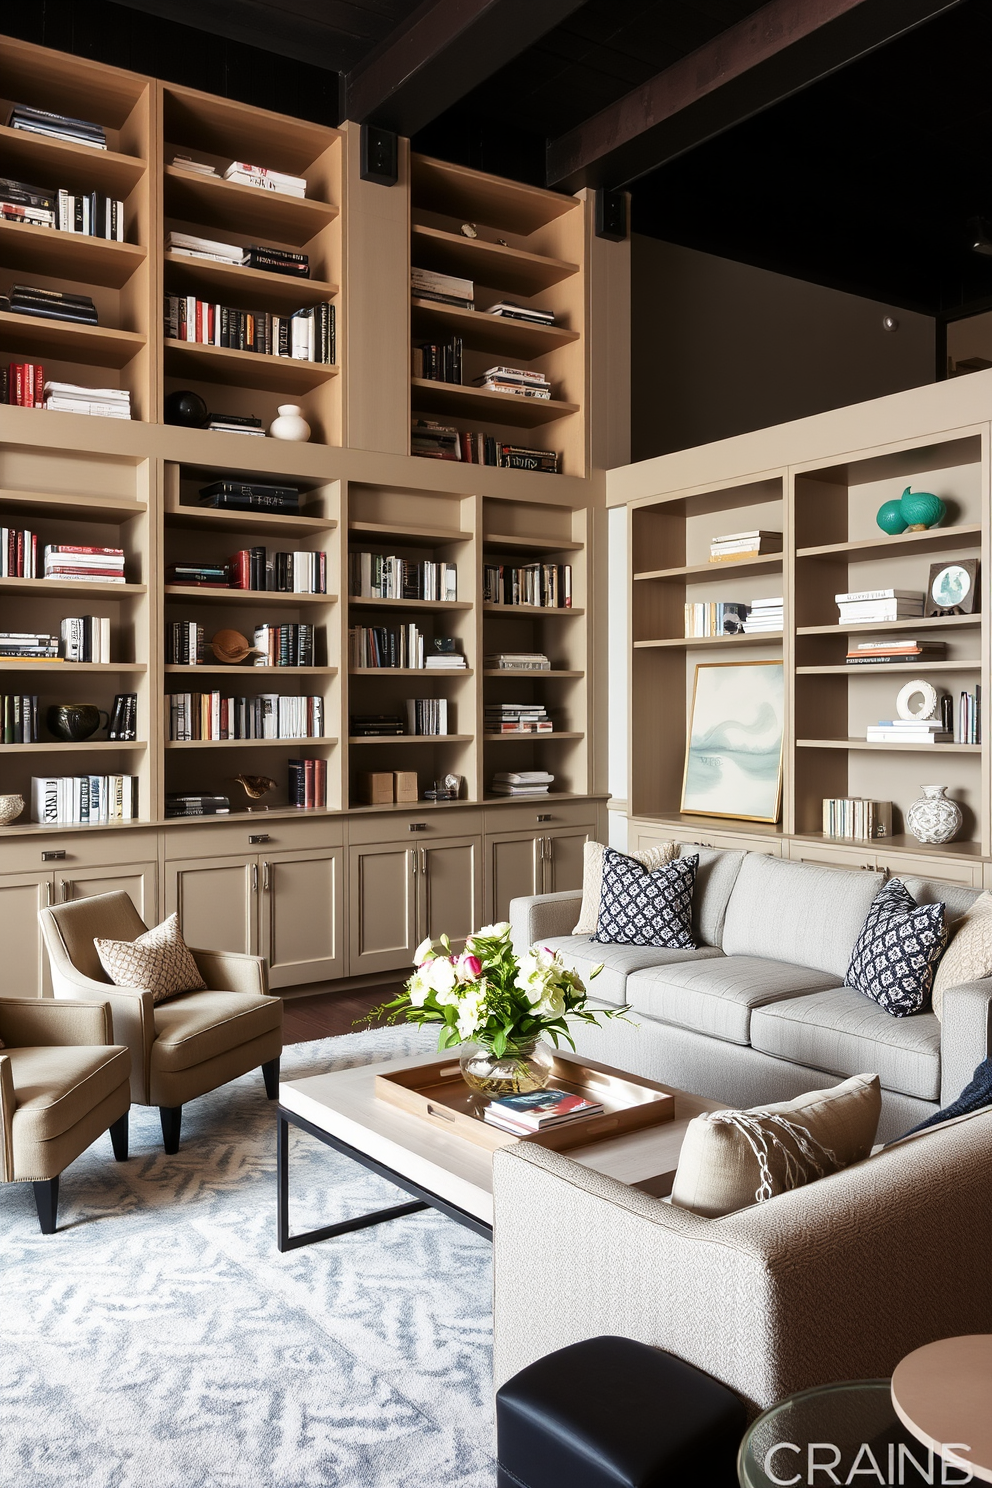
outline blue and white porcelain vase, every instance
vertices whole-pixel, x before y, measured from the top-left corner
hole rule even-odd
[[[947,787],[942,785],[921,785],[922,796],[907,809],[906,820],[909,829],[919,842],[926,844],[941,844],[951,841],[961,828],[963,816],[960,806],[945,795]]]

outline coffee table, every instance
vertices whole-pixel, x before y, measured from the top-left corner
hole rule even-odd
[[[900,1362],[893,1373],[891,1385],[892,1404],[901,1421],[915,1437],[949,1463],[970,1471],[975,1479],[992,1483],[992,1334],[944,1338],[921,1347]]]
[[[394,1068],[433,1063],[438,1054],[432,1053],[336,1071],[280,1084],[277,1114],[278,1248],[283,1252],[432,1207],[482,1236],[492,1237],[492,1152],[375,1096],[375,1075]],[[289,1128],[292,1124],[388,1180],[412,1197],[410,1201],[293,1235],[289,1226]],[[727,1108],[724,1104],[660,1086],[676,1096],[674,1120],[567,1151],[568,1158],[660,1198],[670,1193],[687,1124],[700,1113]],[[577,1063],[613,1074],[623,1073],[584,1057]]]

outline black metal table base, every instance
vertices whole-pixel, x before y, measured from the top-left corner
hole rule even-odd
[[[435,1194],[297,1114],[280,1105],[277,1109],[277,1244],[281,1253],[395,1219],[432,1207],[486,1239],[492,1239],[492,1227],[466,1211]],[[289,1224],[289,1123],[305,1131],[326,1145],[370,1170],[412,1196],[409,1202],[374,1211],[292,1236]]]

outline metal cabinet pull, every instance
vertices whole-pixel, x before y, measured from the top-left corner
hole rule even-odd
[[[46,850],[42,851],[41,858],[43,862],[48,862],[65,860],[67,856],[66,850]]]
[[[71,896],[70,891],[72,887],[72,882],[63,878],[59,882],[61,897],[60,902],[65,903],[69,902]]]
[[[549,822],[553,820],[552,814],[548,813],[537,814],[536,819],[538,823]]]
[[[251,865],[252,869],[252,880],[251,889],[253,893],[257,893],[259,885],[258,866],[256,862]]]
[[[409,823],[409,832],[421,832],[427,830],[427,822],[420,822],[418,823]]]
[[[415,847],[409,850],[409,854],[412,874],[416,877],[418,870],[418,851]]]
[[[269,833],[259,833],[255,834],[249,834],[248,839],[249,845],[264,844],[271,842],[271,838]]]
[[[53,885],[51,880],[48,880],[45,885],[46,891],[46,906],[50,907],[53,903]]]
[[[270,864],[268,861],[264,861],[262,866],[263,870],[263,875],[262,884],[263,890],[268,891],[271,887],[271,877]]]
[[[426,875],[428,867],[427,862],[427,849],[421,846],[419,850],[420,856],[420,870],[422,875]]]

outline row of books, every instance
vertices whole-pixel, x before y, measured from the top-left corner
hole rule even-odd
[[[0,178],[0,219],[14,223],[124,242],[124,202],[100,192],[72,193],[66,189],[42,187],[8,178]]]
[[[200,489],[198,493],[198,504],[216,509],[270,512],[285,515],[298,515],[300,508],[300,492],[298,488],[282,485],[222,480]]]
[[[229,558],[229,580],[231,588],[261,591],[316,594],[327,593],[327,554],[322,551],[277,551],[269,554],[264,546],[257,546],[250,549],[240,550]]]
[[[472,280],[428,270],[417,266],[411,266],[411,293],[415,298],[454,306],[463,309],[474,310],[474,284]]]
[[[457,568],[455,564],[445,561],[403,559],[396,556],[362,551],[349,553],[349,591],[352,597],[451,602],[457,600]]]
[[[307,758],[293,758],[288,761],[288,804],[299,809],[327,809],[327,761],[323,759]]]
[[[545,771],[536,770],[532,771],[498,772],[493,776],[491,790],[493,794],[513,797],[520,796],[536,796],[547,795],[555,779],[553,774]]]
[[[572,608],[572,565],[536,562],[522,565],[483,565],[483,599],[485,603],[505,605],[526,605],[544,608]]]
[[[134,693],[116,694],[110,714],[108,732],[108,739],[123,742],[134,742],[137,738],[137,695]]]
[[[310,278],[309,255],[283,249],[251,244],[246,247],[208,239],[180,231],[168,231],[165,241],[166,250],[174,255],[224,263],[236,267],[244,267],[301,278]]]
[[[409,623],[397,627],[375,626],[349,628],[349,669],[420,669],[438,671],[464,670],[467,666],[466,657],[458,651],[431,649],[441,644],[455,646],[458,642],[448,638],[438,638],[431,644],[415,623]]]
[[[58,139],[103,150],[107,149],[105,128],[100,124],[36,108],[25,104],[16,103],[11,106],[7,119],[7,126],[11,129]]]
[[[327,302],[301,308],[287,315],[248,311],[201,300],[193,295],[165,294],[164,299],[165,311],[164,334],[171,339],[329,365],[334,363],[336,352],[335,307]]]
[[[946,643],[942,641],[931,641],[926,639],[904,638],[901,634],[888,638],[866,640],[850,646],[846,654],[846,664],[857,666],[902,663],[939,660],[945,657]]]
[[[45,400],[45,390],[44,367],[39,363],[11,363],[0,369],[0,403],[11,406],[24,407],[42,407]]]
[[[448,701],[443,698],[437,699],[406,699],[406,733],[410,735],[437,736],[448,735]]]
[[[26,285],[13,284],[5,297],[0,297],[0,310],[36,318],[43,318],[82,324],[98,325],[98,312],[95,304],[90,296],[71,293]]]
[[[823,832],[825,836],[861,840],[889,838],[892,834],[892,802],[862,798],[824,798],[822,803],[823,817]]]
[[[43,555],[44,577],[84,582],[125,583],[125,554],[122,548],[59,544],[50,544],[45,546]]]
[[[426,419],[415,419],[411,426],[411,453],[419,457],[458,461],[502,468],[529,470],[547,473],[559,473],[559,452],[512,444],[482,431],[463,431]]]
[[[745,602],[692,602],[684,604],[684,633],[686,637],[702,637],[741,633],[749,607]]]
[[[463,339],[456,336],[446,343],[426,343],[412,347],[412,377],[458,385],[463,383]]]
[[[732,562],[750,559],[767,554],[781,553],[783,544],[783,536],[781,532],[754,529],[744,532],[719,536],[711,539],[709,562]]]
[[[138,816],[138,776],[124,774],[34,777],[31,781],[31,819],[38,824],[104,825],[118,821],[136,820]]]
[[[981,684],[976,684],[974,694],[963,690],[959,695],[955,721],[954,742],[966,744],[978,744],[982,743],[981,718]]]
[[[485,706],[484,715],[484,727],[486,733],[512,734],[517,733],[551,733],[554,726],[543,704],[492,703]]]
[[[33,743],[40,742],[39,723],[38,695],[15,695],[8,694],[0,696],[0,726],[2,730],[1,738],[4,745]]]
[[[485,657],[484,665],[487,670],[516,671],[551,671],[551,663],[547,654],[536,652],[511,652],[509,653],[494,653]]]
[[[22,529],[3,527],[0,531],[0,577],[15,577],[32,578],[37,577],[38,541],[37,534],[28,529]]]
[[[181,742],[238,739],[290,739],[323,737],[324,729],[324,699],[319,696],[290,696],[278,694],[263,694],[255,696],[224,696],[218,691],[203,693],[184,693],[167,695],[170,740]]]
[[[278,625],[260,625],[254,629],[253,646],[257,653],[253,661],[254,666],[299,667],[314,665],[314,628],[312,624],[291,623]],[[166,626],[165,645],[165,660],[168,665],[199,665],[205,662],[204,626],[195,621],[172,621]]]
[[[879,622],[891,622],[922,617],[925,597],[922,592],[891,588],[863,591],[857,591],[835,595],[841,625]]]
[[[88,615],[79,617],[69,617],[62,620],[58,645],[58,653],[66,662],[83,662],[105,664],[111,663],[111,623],[109,617]]]
[[[300,198],[306,195],[307,183],[305,179],[269,168],[233,160],[224,170],[222,178],[235,183]],[[217,169],[208,163],[196,161],[187,156],[178,155],[173,158],[172,165],[199,175],[217,177]]]
[[[165,795],[165,815],[167,819],[230,814],[230,798],[225,794],[206,792],[191,792],[187,793],[173,792]]]

